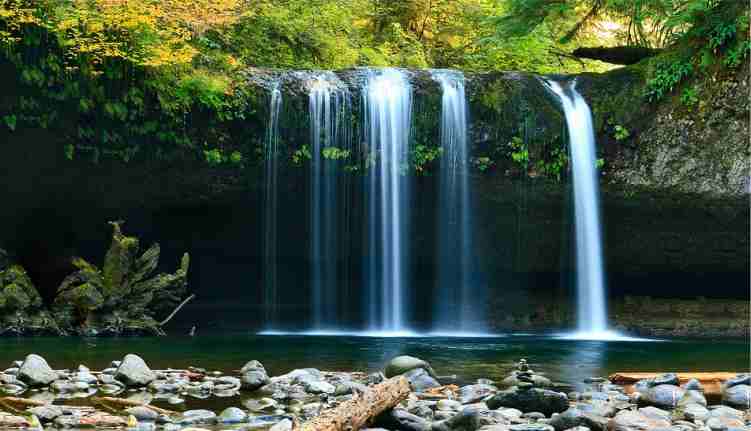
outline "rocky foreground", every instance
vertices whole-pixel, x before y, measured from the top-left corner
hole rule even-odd
[[[153,370],[137,355],[128,355],[101,371],[93,371],[82,365],[74,370],[54,370],[43,357],[32,354],[0,373],[0,419],[0,429],[110,429],[188,431],[237,429],[280,431],[302,429],[358,429],[350,426],[317,428],[311,426],[327,416],[335,416],[358,402],[376,398],[372,395],[391,381],[398,381],[405,389],[384,409],[370,409],[371,416],[363,418],[370,430],[435,431],[631,431],[654,430],[693,431],[751,430],[751,374],[742,374],[723,382],[720,404],[709,404],[699,381],[691,380],[682,386],[674,373],[636,382],[631,393],[601,377],[587,378],[581,392],[553,382],[521,360],[515,370],[499,383],[485,379],[460,387],[455,384],[457,378],[438,376],[429,364],[417,358],[403,356],[392,359],[382,372],[369,374],[356,372],[330,372],[309,368],[270,378],[261,362],[251,361],[230,374],[197,368]],[[208,410],[187,410],[184,406],[186,398],[205,399],[237,396],[241,393],[250,396],[238,406],[226,408],[219,412]]]

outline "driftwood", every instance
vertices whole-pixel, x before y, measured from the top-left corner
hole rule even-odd
[[[22,398],[12,397],[2,397],[0,400],[0,406],[12,412],[18,413],[23,411],[29,408],[34,407],[44,406],[46,404],[44,402],[40,401]]]
[[[298,429],[302,431],[357,431],[382,412],[392,408],[407,397],[410,392],[410,384],[404,376],[397,376],[374,386],[362,394],[354,395],[352,399],[341,404],[335,408],[323,413],[310,421],[304,423]]]
[[[676,374],[681,384],[684,384],[691,379],[697,379],[702,385],[706,396],[719,396],[722,391],[722,383],[738,374],[734,372],[678,372]],[[666,373],[658,372],[619,372],[609,376],[609,379],[612,383],[624,386],[627,393],[633,392],[633,386],[637,381],[656,377]]]
[[[147,408],[157,413],[170,416],[177,415],[177,412],[160,408],[158,407],[127,399],[110,397],[93,397],[92,402],[110,408],[114,406],[123,409],[134,407],[142,407]]]
[[[615,47],[583,47],[575,49],[572,53],[573,57],[598,60],[613,64],[624,65],[629,65],[637,63],[646,58],[654,56],[662,52],[661,50],[637,46],[617,46]]]

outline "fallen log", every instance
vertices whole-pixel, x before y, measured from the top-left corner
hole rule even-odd
[[[374,418],[383,412],[394,407],[400,402],[408,397],[411,389],[408,380],[402,376],[397,376],[374,386],[364,393],[354,395],[352,399],[341,404],[335,408],[323,413],[317,417],[302,424],[298,429],[302,431],[356,431],[365,426]]]
[[[22,412],[28,408],[35,407],[43,406],[46,404],[44,402],[40,401],[22,398],[12,397],[2,397],[0,400],[0,406],[12,412],[17,413]]]
[[[643,59],[657,55],[663,50],[637,46],[617,46],[615,47],[581,47],[576,49],[571,53],[574,57],[598,60],[613,64],[624,65],[629,65],[637,63]]]
[[[723,382],[737,375],[735,372],[678,372],[676,374],[681,385],[685,384],[691,379],[697,379],[703,386],[705,395],[712,396],[717,396],[721,395],[722,387]],[[666,373],[662,372],[618,372],[609,376],[609,379],[612,383],[624,386],[627,393],[630,393],[634,391],[633,385],[640,380],[653,378]]]
[[[122,409],[125,409],[133,407],[142,407],[147,408],[157,413],[170,416],[177,415],[177,412],[160,408],[155,406],[136,401],[121,398],[107,397],[93,397],[91,402],[107,407],[117,406]]]

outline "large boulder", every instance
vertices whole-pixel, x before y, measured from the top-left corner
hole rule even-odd
[[[659,384],[661,385],[652,386],[641,392],[642,396],[639,401],[646,404],[661,408],[673,409],[678,405],[678,401],[682,399],[685,393],[683,389],[677,386],[670,384]]]
[[[124,358],[117,369],[114,377],[128,387],[143,387],[156,380],[156,375],[148,366],[143,359],[136,355],[132,354],[128,354]]]
[[[404,355],[406,356],[399,356],[394,358],[386,365],[384,373],[387,378],[390,378],[395,376],[404,374],[415,369],[424,369],[432,378],[437,378],[436,374],[428,362],[418,358]]]
[[[535,388],[524,389],[514,388],[509,390],[500,392],[489,399],[486,403],[490,409],[495,409],[502,407],[514,408],[524,412],[540,412],[548,416],[554,413],[559,413],[568,409],[569,405],[568,399],[565,394],[545,389]]]
[[[649,431],[662,428],[669,428],[671,425],[670,421],[662,418],[654,417],[649,417],[638,411],[625,410],[618,413],[615,417],[611,419],[608,425],[608,431]]]
[[[17,378],[32,387],[47,386],[59,378],[59,374],[50,367],[45,359],[35,354],[30,354],[24,360],[18,372]]]

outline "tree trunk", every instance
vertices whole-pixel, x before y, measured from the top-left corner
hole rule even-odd
[[[410,384],[404,376],[398,376],[376,385],[363,394],[357,394],[351,399],[305,423],[298,429],[302,431],[356,431],[365,426],[368,422],[381,413],[395,406],[410,394]]]
[[[638,46],[619,46],[615,47],[583,47],[575,49],[572,53],[574,57],[598,60],[613,64],[626,65],[634,64],[646,58],[654,56],[662,52],[662,50]]]

